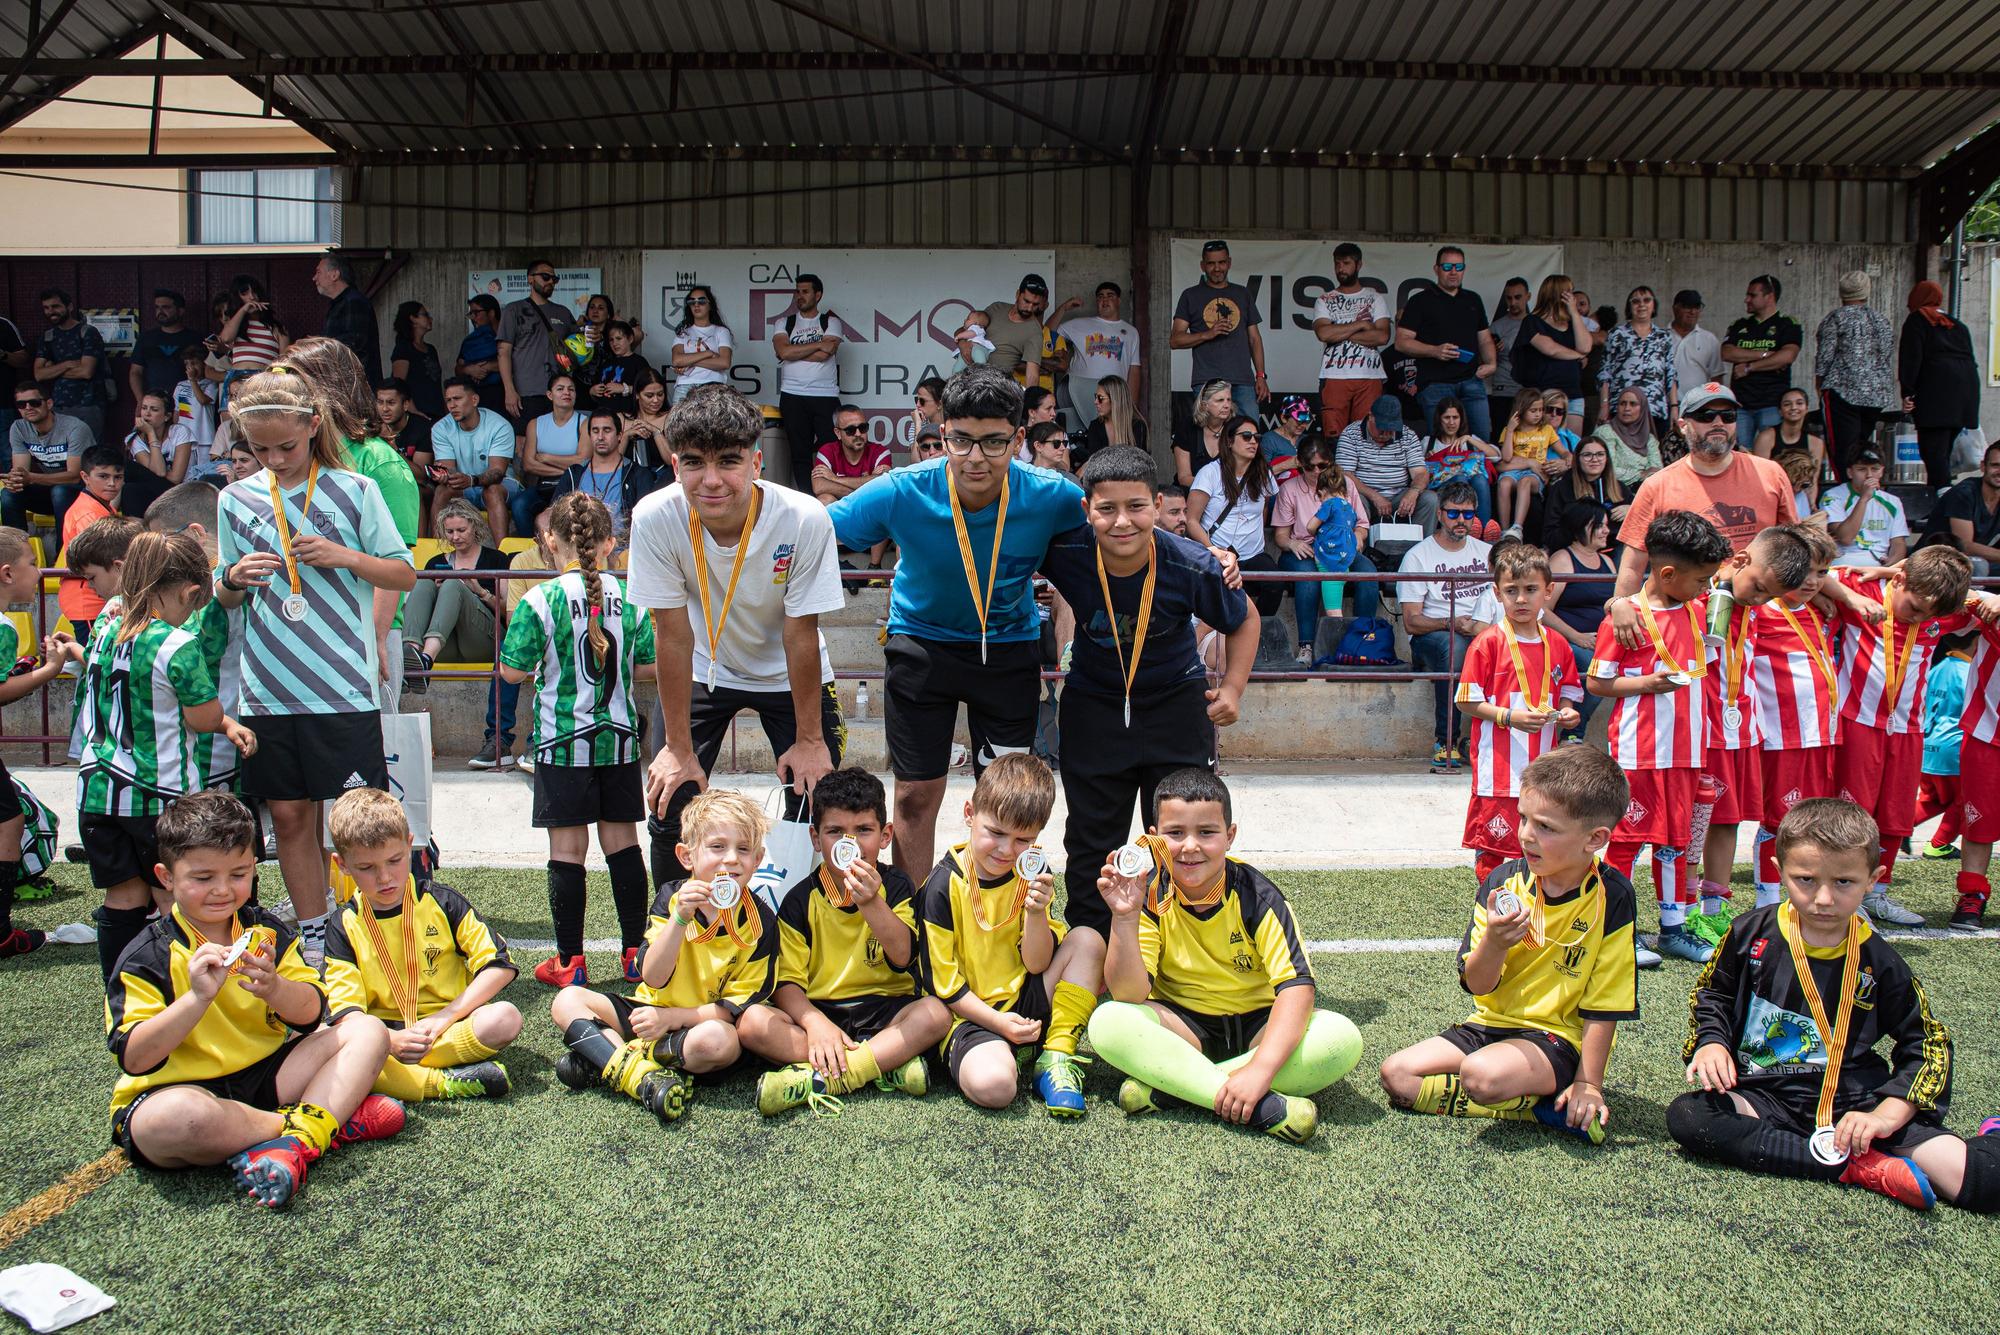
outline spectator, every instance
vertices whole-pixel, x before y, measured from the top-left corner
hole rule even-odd
[[[1320,374],[1320,428],[1327,439],[1337,439],[1347,426],[1365,417],[1386,383],[1380,350],[1390,342],[1391,328],[1387,298],[1378,288],[1363,284],[1359,275],[1364,253],[1352,242],[1343,242],[1333,250],[1334,287],[1321,295],[1314,303],[1314,334],[1324,346]]]
[[[1302,396],[1288,396],[1276,412],[1274,425],[1262,434],[1260,446],[1271,466],[1274,476],[1281,482],[1296,471],[1298,442],[1308,433],[1318,415],[1310,401]]]
[[[96,522],[125,514],[123,489],[127,469],[117,447],[94,444],[81,458],[80,492],[60,523],[59,566],[70,542]],[[88,643],[93,623],[107,602],[87,578],[63,578],[58,585],[58,605],[64,616],[70,620],[77,640]]]
[[[1718,338],[1699,324],[1704,308],[1702,295],[1695,289],[1682,289],[1675,294],[1673,305],[1673,320],[1669,330],[1674,338],[1675,379],[1683,395],[1692,387],[1720,381],[1724,378],[1724,366]],[[1669,421],[1658,431],[1664,446],[1679,440],[1675,422]]]
[[[164,392],[148,391],[139,398],[133,431],[124,439],[127,456],[124,497],[130,514],[142,516],[152,501],[187,478],[197,450],[190,432],[175,419],[172,402]]]
[[[1394,346],[1415,361],[1418,405],[1425,423],[1430,425],[1437,403],[1447,396],[1457,397],[1464,408],[1471,433],[1483,441],[1493,439],[1487,383],[1496,371],[1496,350],[1481,300],[1463,287],[1467,260],[1461,248],[1446,245],[1437,252],[1434,265],[1435,283],[1410,295],[1397,322]],[[1521,379],[1517,347],[1515,375]]]
[[[1191,484],[1196,473],[1220,456],[1223,425],[1237,408],[1233,388],[1226,380],[1211,380],[1198,385],[1191,420],[1172,443],[1176,481],[1185,487]]]
[[[1428,490],[1429,473],[1422,441],[1404,425],[1400,407],[1392,397],[1377,398],[1368,417],[1347,427],[1334,446],[1334,459],[1346,475],[1355,482],[1372,522],[1417,522],[1428,535],[1436,526],[1441,496]]]
[[[838,318],[832,311],[820,312],[824,289],[817,274],[800,273],[795,284],[795,309],[780,320],[771,338],[779,363],[780,419],[788,442],[790,468],[796,490],[811,492],[811,475],[818,445],[834,435],[833,414],[840,401],[836,358],[842,339],[832,331]]]
[[[4,401],[0,401],[0,427],[10,428],[17,417],[13,404],[15,386],[19,381],[21,372],[31,367],[31,356],[16,324],[10,319],[0,316],[0,391],[4,391]]]
[[[1574,295],[1588,313],[1582,320],[1591,340],[1591,350],[1582,368],[1582,380],[1584,405],[1583,420],[1588,423],[1601,420],[1605,410],[1599,382],[1605,359],[1605,352],[1610,330],[1619,322],[1618,312],[1610,306],[1592,307],[1587,293],[1578,287]],[[1580,436],[1583,427],[1580,423],[1573,434]]]
[[[1096,398],[1096,385],[1106,377],[1118,377],[1126,387],[1130,402],[1143,402],[1143,363],[1137,330],[1121,318],[1122,287],[1108,280],[1099,284],[1095,292],[1095,316],[1064,319],[1065,312],[1082,307],[1081,297],[1070,298],[1057,308],[1050,319],[1074,350],[1068,377],[1068,396],[1077,421],[1093,424],[1102,417]]]
[[[1093,394],[1094,415],[1089,422],[1082,447],[1072,451],[1072,461],[1078,471],[1092,454],[1111,445],[1129,445],[1149,453],[1147,423],[1136,409],[1134,397],[1125,379],[1119,375],[1111,374],[1096,379]]]
[[[1216,239],[1203,245],[1200,264],[1204,279],[1180,293],[1171,326],[1170,348],[1192,350],[1192,384],[1205,393],[1208,383],[1219,380],[1229,383],[1236,412],[1257,419],[1260,402],[1268,393],[1260,326],[1263,321],[1254,297],[1246,287],[1228,282],[1231,260],[1227,243]]]
[[[1592,338],[1586,322],[1590,312],[1567,275],[1554,274],[1542,280],[1532,312],[1522,321],[1513,352],[1513,372],[1523,389],[1560,390],[1566,398],[1564,413],[1554,422],[1574,432],[1581,430],[1583,409],[1582,394],[1583,368],[1592,351]]]
[[[399,305],[393,323],[394,332],[389,377],[400,382],[414,409],[429,421],[435,421],[444,415],[441,360],[437,350],[427,341],[434,328],[433,318],[423,302],[405,301]]]
[[[1529,285],[1523,277],[1509,278],[1503,289],[1497,309],[1488,329],[1495,346],[1496,369],[1489,385],[1489,396],[1509,403],[1521,387],[1514,377],[1512,366],[1512,350],[1520,326],[1528,312],[1530,301]]]
[[[1566,580],[1557,584],[1558,598],[1545,615],[1544,622],[1568,640],[1576,659],[1580,680],[1586,676],[1593,658],[1598,629],[1606,616],[1605,605],[1612,597],[1617,575],[1616,563],[1608,553],[1611,546],[1611,516],[1605,508],[1592,501],[1582,501],[1565,508],[1559,533],[1560,545],[1548,542],[1552,575],[1593,575],[1588,580]],[[1586,693],[1585,699],[1576,705],[1581,717],[1576,727],[1563,735],[1565,740],[1580,740],[1602,698]]]
[[[1025,446],[1029,455],[1024,462],[1073,477],[1076,471],[1072,464],[1072,450],[1068,435],[1060,422],[1048,421],[1030,425],[1025,434]]]
[[[434,501],[433,456],[430,434],[433,422],[414,411],[403,382],[391,376],[375,391],[376,434],[409,464],[418,489],[420,533],[428,535]]]
[[[1778,403],[1779,418],[1774,426],[1759,431],[1753,450],[1756,455],[1781,461],[1784,455],[1799,452],[1807,453],[1817,465],[1822,464],[1826,456],[1825,441],[1807,430],[1806,421],[1809,410],[1809,400],[1804,389],[1796,386],[1785,390]]]
[[[1966,326],[1942,312],[1943,292],[1938,284],[1927,281],[1916,284],[1907,302],[1909,309],[1900,338],[1898,372],[1903,398],[1902,409],[1913,417],[1930,488],[1941,491],[1951,484],[1951,453],[1958,431],[1978,426],[1981,388],[1976,360]]]
[[[889,472],[893,465],[890,450],[868,439],[866,416],[858,407],[843,404],[835,412],[835,438],[821,446],[816,454],[811,477],[814,495],[827,506],[863,486],[872,478]],[[869,569],[880,569],[888,543],[886,539],[868,547]]]
[[[1794,510],[1802,519],[1817,512],[1820,481],[1820,465],[1809,453],[1793,450],[1776,460],[1784,470],[1795,491]]]
[[[322,327],[322,335],[343,344],[356,354],[371,389],[382,379],[382,363],[379,346],[379,330],[372,302],[359,288],[351,262],[339,252],[329,252],[321,256],[312,274],[316,291],[330,302]]]
[[[558,482],[567,470],[585,458],[581,430],[585,420],[577,410],[577,375],[559,371],[548,382],[549,411],[528,423],[520,454],[520,487],[508,491],[511,532],[531,533],[533,516],[552,503]]]
[[[1041,275],[1032,273],[1023,276],[1013,302],[996,302],[969,317],[967,323],[982,328],[992,349],[985,362],[1032,390],[1038,387],[1044,343],[1043,313],[1047,307],[1048,287]],[[969,366],[976,359],[970,337],[959,341],[959,352]]]
[[[1316,515],[1321,503],[1319,482],[1326,470],[1335,467],[1331,448],[1323,437],[1309,436],[1297,447],[1297,472],[1281,484],[1270,515],[1279,569],[1303,573],[1318,570],[1307,522]],[[1298,649],[1294,660],[1303,667],[1312,664],[1318,618],[1328,589],[1333,594],[1327,613],[1339,616],[1342,584],[1301,581],[1291,584],[1298,632]],[[1352,477],[1343,477],[1341,491],[1361,523],[1362,534],[1349,571],[1372,573],[1377,569],[1365,554],[1366,508]],[[1356,618],[1373,617],[1379,613],[1379,586],[1372,582],[1353,583]]]
[[[1069,341],[1051,325],[1044,322],[1042,329],[1040,353],[1037,362],[1038,371],[1035,386],[1050,394],[1053,401],[1056,391],[1056,377],[1061,374],[1066,380],[1072,352]],[[1050,409],[1052,420],[1060,411],[1060,400],[1054,400]]]
[[[151,294],[154,327],[139,334],[132,352],[128,369],[128,382],[135,405],[148,392],[165,394],[171,398],[182,378],[186,354],[202,346],[202,337],[185,326],[185,298],[177,291],[160,287]]]
[[[1563,476],[1549,482],[1545,496],[1539,544],[1551,553],[1571,540],[1567,535],[1567,512],[1580,506],[1594,507],[1608,513],[1611,525],[1610,540],[1615,542],[1621,525],[1630,508],[1625,492],[1614,470],[1611,449],[1601,437],[1594,435],[1578,445],[1573,467]]]
[[[232,280],[225,317],[217,341],[228,350],[229,362],[220,399],[226,407],[230,387],[236,382],[266,370],[290,347],[291,340],[283,324],[272,307],[261,283],[253,275],[239,274]]]
[[[639,502],[662,483],[655,471],[626,458],[623,425],[616,410],[600,406],[588,412],[586,427],[589,452],[585,459],[571,466],[560,479],[553,494],[555,498],[572,491],[582,492],[602,502],[610,513],[615,544],[614,556],[622,556],[629,546],[631,515]],[[535,517],[535,533],[545,532],[545,511]]]
[[[1676,367],[1674,334],[1654,323],[1658,300],[1650,287],[1641,286],[1633,288],[1626,299],[1624,321],[1609,333],[1604,345],[1603,365],[1597,378],[1605,408],[1595,425],[1602,426],[1610,422],[1619,393],[1629,386],[1640,388],[1656,433],[1678,417],[1679,384]]]
[[[2000,442],[1994,442],[1984,454],[1980,474],[1960,482],[1946,491],[1932,511],[1920,546],[1946,541],[1964,553],[1972,562],[1975,574],[1985,576],[2000,570]]]
[[[1490,542],[1499,535],[1500,525],[1493,519],[1491,470],[1501,456],[1498,448],[1469,434],[1466,429],[1464,408],[1456,398],[1448,396],[1437,404],[1434,414],[1434,430],[1424,446],[1429,489],[1435,491],[1454,481],[1463,481],[1472,487],[1477,497],[1482,529],[1472,534]]]
[[[1024,428],[1045,423],[1053,423],[1057,421],[1059,405],[1052,390],[1037,385],[1026,387],[1023,394]]]
[[[1177,483],[1165,483],[1159,487],[1160,503],[1159,527],[1180,537],[1187,537],[1188,511],[1187,507],[1188,493],[1186,488]]]
[[[455,377],[445,383],[446,417],[434,425],[431,434],[434,460],[443,473],[435,479],[433,529],[444,505],[464,497],[468,491],[476,493],[483,503],[490,527],[504,534],[509,513],[510,495],[522,485],[507,472],[515,453],[515,437],[505,418],[479,404],[476,388],[467,378]]]
[[[911,451],[911,466],[944,457],[945,453],[942,427],[926,422],[918,427]]]
[[[1538,390],[1526,387],[1519,393],[1501,434],[1496,489],[1496,516],[1505,537],[1522,538],[1534,498],[1544,485],[1569,467],[1569,456],[1575,442],[1572,435],[1566,441],[1560,423],[1570,400],[1563,389]]]
[[[733,357],[733,336],[718,310],[712,287],[698,283],[689,288],[684,298],[682,319],[676,327],[670,358],[677,377],[672,400],[677,403],[688,392],[702,384],[726,384]]]
[[[82,456],[97,443],[87,427],[76,418],[55,412],[48,393],[41,385],[30,382],[17,384],[13,403],[18,416],[9,428],[9,454],[4,494],[0,494],[0,523],[27,531],[29,512],[53,515],[58,531],[79,489]]]
[[[658,473],[670,481],[673,473],[673,461],[667,447],[668,390],[664,382],[655,377],[650,377],[636,386],[636,405],[631,416],[622,418],[622,442],[624,456],[640,467]]]
[[[1609,455],[1612,474],[1626,491],[1635,490],[1644,479],[1659,471],[1664,463],[1644,393],[1637,386],[1627,386],[1618,392],[1608,421],[1598,426],[1590,439],[1604,443]]]
[[[172,398],[175,420],[187,429],[204,458],[212,458],[208,453],[216,432],[215,386],[205,374],[206,354],[203,343],[197,340],[183,350],[182,378],[173,387]]]
[[[38,340],[33,377],[48,391],[54,411],[77,421],[90,433],[93,443],[105,437],[105,406],[99,380],[106,370],[106,353],[100,333],[79,318],[70,296],[61,289],[49,288],[40,293],[42,311],[49,326]]]
[[[1882,456],[1871,448],[1856,453],[1848,468],[1846,481],[1827,490],[1822,501],[1830,533],[1840,548],[1835,564],[1845,566],[1883,567],[1898,564],[1907,556],[1910,533],[1901,499],[1881,489],[1885,469]]]
[[[1739,404],[1736,441],[1745,450],[1753,448],[1758,433],[1779,421],[1779,402],[1790,381],[1790,369],[1802,344],[1803,333],[1799,322],[1777,311],[1782,286],[1776,277],[1766,274],[1752,279],[1746,288],[1745,315],[1730,326],[1721,349],[1721,356],[1732,368],[1732,387]]]
[[[575,318],[565,304],[551,300],[557,280],[556,268],[548,260],[537,260],[528,265],[529,295],[503,308],[495,333],[498,367],[502,382],[505,412],[517,435],[524,433],[528,424],[551,410],[547,395],[550,379],[559,371],[573,368],[574,356],[564,343],[576,330]],[[504,536],[504,516],[494,528]]]
[[[942,423],[942,397],[945,385],[943,378],[933,375],[920,380],[914,393],[914,413],[920,424],[928,424],[940,428],[940,442]]]
[[[1238,413],[1227,420],[1222,433],[1225,447],[1221,457],[1205,465],[1190,488],[1188,538],[1206,547],[1222,547],[1234,552],[1244,573],[1277,569],[1276,558],[1265,549],[1265,508],[1276,496],[1277,486],[1261,448],[1258,419]],[[1245,589],[1262,616],[1275,615],[1285,591],[1281,583],[1261,582]]]
[[[505,410],[504,384],[499,373],[497,334],[501,312],[497,300],[489,294],[481,293],[468,299],[466,314],[469,328],[460,346],[455,363],[455,375],[469,379],[475,385],[481,406],[497,413]],[[433,422],[443,420],[441,413],[433,417]]]
[[[494,662],[498,634],[504,636],[505,604],[497,579],[419,579],[405,604],[404,617],[410,641],[415,647],[412,667],[428,675],[437,662],[481,664]],[[507,570],[510,558],[493,545],[484,519],[476,508],[461,499],[444,503],[436,514],[436,527],[446,549],[425,562],[425,570]],[[487,770],[512,767],[511,715],[502,728],[488,709],[488,729],[480,751],[470,761],[471,768]]]
[[[1897,405],[1894,332],[1887,318],[1870,306],[1872,279],[1859,269],[1840,276],[1840,304],[1823,318],[1817,329],[1814,373],[1835,474],[1843,478],[1850,459],[1871,437],[1877,421],[1893,413]]]
[[[1402,574],[1469,574],[1470,579],[1398,583],[1397,594],[1416,671],[1457,674],[1475,629],[1470,614],[1480,587],[1487,583],[1489,545],[1468,535],[1477,518],[1476,498],[1470,486],[1458,482],[1444,488],[1439,497],[1440,520],[1436,532],[1406,552],[1399,569]],[[1449,770],[1464,760],[1459,717],[1452,703],[1456,681],[1436,680],[1431,683],[1434,696],[1434,771]]]

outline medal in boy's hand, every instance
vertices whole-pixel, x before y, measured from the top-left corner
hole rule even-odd
[[[1039,847],[1031,846],[1020,854],[1015,865],[1016,872],[1022,879],[1034,879],[1046,873],[1049,865],[1046,854]]]
[[[843,836],[832,845],[829,855],[829,860],[837,871],[846,872],[862,857],[859,843],[850,837]]]
[[[734,877],[724,874],[712,878],[709,884],[709,899],[712,906],[721,911],[727,912],[734,909],[741,899],[741,888],[739,883]]]
[[[1809,1149],[1816,1161],[1828,1166],[1836,1166],[1846,1162],[1849,1156],[1836,1142],[1834,1126],[1818,1126],[1809,1137]]]

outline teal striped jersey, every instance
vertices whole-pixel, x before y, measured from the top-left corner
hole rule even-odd
[[[533,743],[537,763],[581,767],[623,764],[639,758],[638,713],[631,682],[635,666],[655,662],[655,644],[650,617],[627,601],[624,588],[614,575],[600,572],[602,625],[612,643],[601,666],[590,648],[587,631],[589,607],[582,573],[573,567],[558,578],[530,589],[513,615],[501,654],[501,662],[513,670],[537,674]]]
[[[181,710],[214,702],[219,697],[196,630],[152,619],[130,640],[119,640],[114,632],[95,637],[84,665],[79,690],[84,751],[79,777],[79,812],[86,814],[133,816],[159,815],[168,800],[204,786],[197,737],[186,725]]]

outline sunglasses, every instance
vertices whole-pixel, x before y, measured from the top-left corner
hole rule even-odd
[[[696,296],[688,298],[685,304],[690,306],[699,304],[705,306],[710,304],[708,298]]]
[[[1457,263],[1441,263],[1436,266],[1440,272],[1454,272],[1463,273],[1466,267],[1465,263],[1461,262]]]
[[[866,429],[866,424],[856,424],[837,428],[838,433],[844,435],[860,435],[865,433]]]
[[[1443,516],[1449,519],[1472,520],[1477,518],[1477,509],[1451,509],[1447,508],[1442,511]]]
[[[1737,420],[1737,411],[1733,409],[1703,409],[1687,413],[1688,420],[1700,423],[1711,423],[1734,424]]]
[[[553,280],[558,276],[553,272],[536,272],[528,275],[530,279],[543,280]]]
[[[41,406],[48,402],[47,398],[39,397],[15,399],[16,406],[24,408]]]
[[[1234,434],[1233,439],[1254,441],[1260,438],[1259,433],[1253,430],[1240,430]]]

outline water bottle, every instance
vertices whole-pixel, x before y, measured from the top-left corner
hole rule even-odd
[[[855,707],[854,716],[857,721],[867,720],[870,702],[869,684],[867,680],[861,680],[857,685],[855,696]]]

